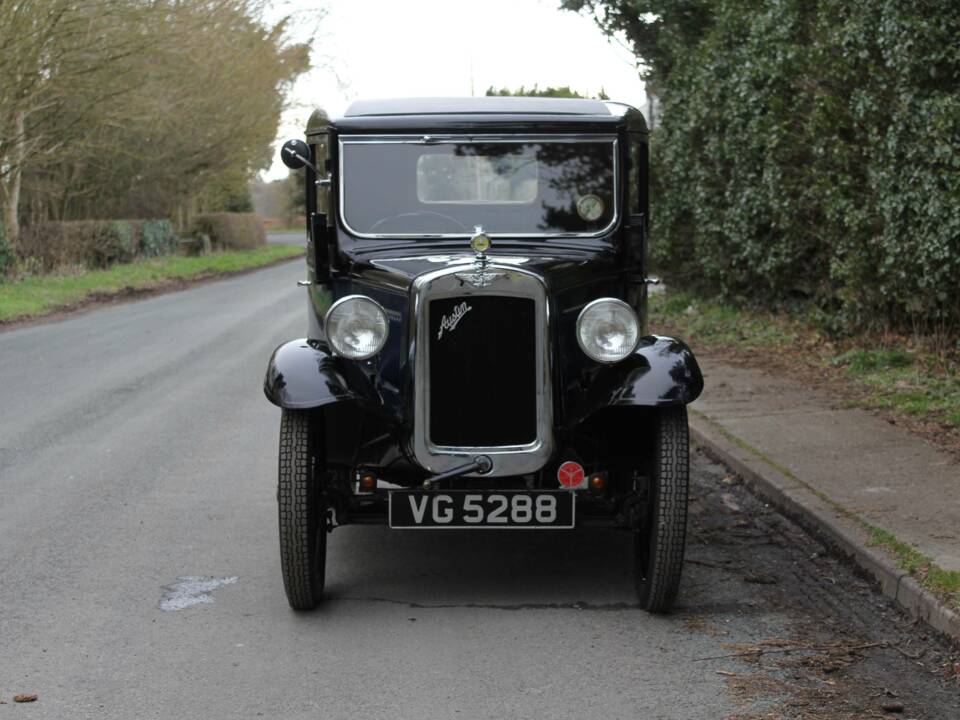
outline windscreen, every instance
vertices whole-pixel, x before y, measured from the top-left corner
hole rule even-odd
[[[341,157],[342,211],[346,227],[359,235],[470,235],[478,225],[487,233],[514,235],[594,235],[608,228],[615,219],[615,140],[605,139],[515,141],[431,140],[343,140]]]

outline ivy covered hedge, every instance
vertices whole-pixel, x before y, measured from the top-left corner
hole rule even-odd
[[[842,0],[616,0],[600,2],[568,0],[566,8],[594,10],[605,30],[624,32],[650,68],[646,76],[663,104],[652,142],[655,182],[653,255],[659,270],[678,283],[736,300],[781,303],[799,299],[814,302],[824,321],[838,329],[870,325],[957,333],[960,328],[960,4],[953,0],[876,0],[853,3]]]
[[[129,262],[137,257],[153,257],[174,252],[179,248],[179,240],[170,221],[165,219],[144,220],[98,220],[37,223],[23,228],[16,250],[22,263],[35,270],[46,272],[69,266],[84,266],[90,268],[105,268],[115,264]]]

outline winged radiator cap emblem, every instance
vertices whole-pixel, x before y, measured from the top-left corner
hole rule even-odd
[[[475,264],[471,271],[455,273],[457,278],[479,288],[485,287],[506,276],[504,272],[487,269],[488,261],[486,253],[491,246],[491,241],[488,235],[484,233],[481,226],[476,226],[474,235],[470,238],[470,246],[475,254]]]

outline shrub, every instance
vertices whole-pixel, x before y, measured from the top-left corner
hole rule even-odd
[[[144,257],[154,257],[174,253],[179,248],[179,240],[170,221],[166,219],[152,219],[139,222],[139,254]]]
[[[75,222],[46,222],[32,224],[21,229],[17,251],[22,258],[31,258],[45,272],[71,265],[81,265],[86,264],[89,249],[96,242],[92,231],[97,224],[85,221]]]
[[[87,252],[86,259],[86,266],[93,268],[106,268],[116,264],[129,262],[134,258],[137,245],[136,228],[131,222],[121,221],[102,222],[96,221],[83,221],[87,227],[80,231],[85,240]]]
[[[210,213],[196,216],[191,226],[191,235],[198,238],[204,235],[208,237],[213,248],[220,250],[251,249],[266,244],[266,236],[261,217],[254,213]]]

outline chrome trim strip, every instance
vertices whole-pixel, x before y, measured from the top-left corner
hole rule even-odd
[[[345,144],[437,144],[484,142],[520,143],[524,142],[567,142],[571,143],[604,140],[612,141],[613,148],[613,190],[614,204],[611,222],[601,230],[589,233],[486,233],[492,238],[594,238],[607,234],[618,224],[620,213],[620,199],[619,140],[616,134],[603,134],[506,136],[496,135],[474,134],[459,135],[429,136],[430,141],[425,143],[422,135],[343,135],[338,138],[339,147],[338,158],[338,201],[339,221],[351,236],[364,239],[405,239],[410,238],[433,239],[445,239],[470,238],[473,234],[470,230],[462,233],[396,233],[392,234],[362,233],[351,227],[347,221],[344,202],[344,174],[345,164],[343,150]]]
[[[542,278],[535,273],[513,266],[489,262],[483,269],[504,274],[493,287],[478,288],[460,280],[456,275],[475,268],[474,263],[466,263],[419,275],[412,283],[410,306],[410,338],[409,355],[414,372],[414,393],[412,450],[417,463],[432,473],[439,473],[463,464],[464,460],[481,454],[489,457],[494,465],[488,473],[470,473],[471,477],[493,477],[522,475],[540,470],[552,456],[555,443],[553,432],[553,380],[552,353],[549,346],[551,320],[546,288]],[[429,420],[429,300],[462,296],[507,296],[533,299],[535,303],[536,332],[537,414],[537,440],[524,445],[464,447],[436,446],[428,438]],[[465,397],[469,397],[469,387],[465,387]]]

